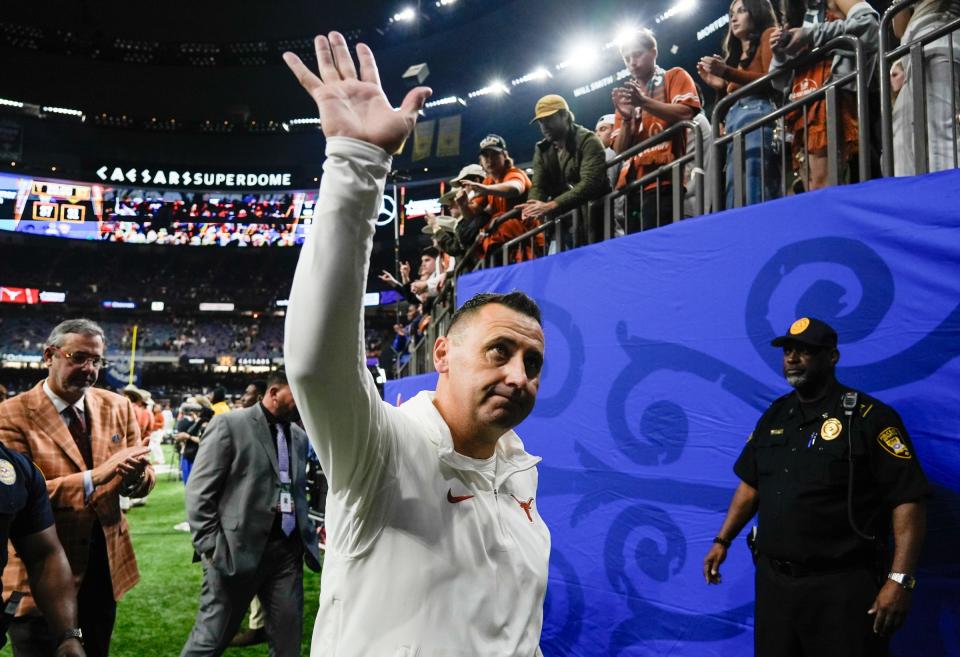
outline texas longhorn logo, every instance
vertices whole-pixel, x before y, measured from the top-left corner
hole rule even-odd
[[[511,497],[519,504],[519,506],[523,509],[527,516],[529,521],[532,523],[534,522],[533,518],[531,514],[532,505],[534,501],[534,498],[530,498],[526,503],[517,498],[511,493]]]

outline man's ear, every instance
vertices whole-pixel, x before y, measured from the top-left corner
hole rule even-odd
[[[42,356],[44,365],[48,368],[52,366],[53,350],[49,345],[43,349]]]
[[[436,341],[433,349],[434,367],[437,372],[445,374],[449,372],[449,352],[451,345],[449,338],[446,336],[439,336]]]

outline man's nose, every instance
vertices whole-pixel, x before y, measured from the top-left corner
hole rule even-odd
[[[505,365],[506,371],[506,376],[504,382],[511,387],[521,388],[526,386],[528,379],[525,364],[523,360],[522,355],[518,353]]]

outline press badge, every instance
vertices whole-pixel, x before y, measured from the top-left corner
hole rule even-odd
[[[280,513],[292,513],[294,510],[294,502],[288,485],[284,485],[280,492],[279,501]]]

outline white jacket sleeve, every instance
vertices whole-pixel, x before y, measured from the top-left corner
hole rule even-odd
[[[385,178],[391,164],[391,157],[379,147],[354,139],[333,137],[327,140],[325,163],[313,225],[301,251],[291,290],[285,326],[284,354],[286,370],[300,415],[329,482],[330,490],[346,507],[364,507],[364,500],[379,486],[395,439],[382,401],[364,361],[363,302],[373,236]]]

